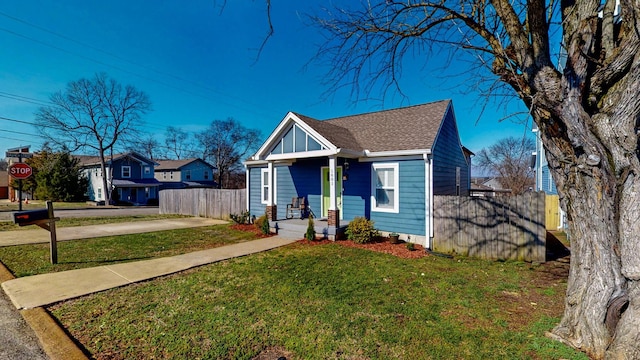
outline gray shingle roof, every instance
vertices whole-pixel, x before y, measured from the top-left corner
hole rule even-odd
[[[182,167],[191,163],[197,161],[201,162],[212,168],[214,168],[213,166],[198,158],[188,158],[190,159],[172,160],[158,160],[156,161],[159,165],[155,167],[154,171],[171,170],[178,170]]]
[[[313,119],[303,115],[296,114],[299,118],[332,143],[339,148],[361,151],[368,150],[373,152],[384,151],[392,151],[418,149],[431,149],[443,119],[450,104],[450,99],[435,102],[401,108],[342,117],[321,121]]]

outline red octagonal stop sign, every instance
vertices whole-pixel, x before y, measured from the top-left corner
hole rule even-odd
[[[16,163],[9,166],[9,174],[15,179],[25,179],[32,175],[32,169],[28,164],[24,163]]]

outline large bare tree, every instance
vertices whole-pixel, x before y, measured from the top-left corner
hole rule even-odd
[[[478,65],[474,70],[491,74],[496,81],[488,89],[495,93],[503,85],[527,107],[539,130],[563,208],[567,211],[572,239],[572,257],[563,319],[551,332],[555,338],[585,352],[593,358],[640,359],[640,181],[639,125],[640,121],[640,29],[637,22],[640,5],[637,1],[623,0],[616,7],[616,0],[545,1],[541,0],[463,0],[459,1],[373,0],[329,11],[316,19],[327,35],[327,42],[320,51],[322,58],[330,60],[332,72],[327,78],[335,80],[334,86],[353,86],[357,89],[392,89],[398,86],[403,62],[407,56],[424,56],[425,62],[432,53],[446,46],[471,55]],[[561,67],[554,54],[561,42],[566,59]]]
[[[531,189],[535,184],[531,162],[531,156],[532,152],[535,148],[535,143],[532,138],[523,138],[509,137],[498,140],[495,144],[483,149],[474,157],[473,161],[479,168],[483,169],[486,173],[496,177],[503,189],[509,189],[512,195],[519,195]]]
[[[133,135],[140,123],[141,117],[151,110],[151,104],[147,95],[130,85],[124,86],[101,72],[90,79],[84,78],[69,83],[64,91],[57,92],[50,96],[50,101],[53,105],[39,108],[35,115],[36,119],[36,126],[39,131],[51,145],[69,149],[72,152],[82,149],[92,150],[99,155],[103,184],[106,204],[110,203],[111,197],[106,168],[106,156],[118,143],[121,138],[127,134]]]
[[[226,120],[214,120],[207,129],[195,135],[202,149],[203,159],[208,161],[216,167],[216,180],[218,188],[229,187],[226,180],[230,179],[229,175],[241,165],[241,161],[260,145],[260,134],[258,130],[247,128],[233,118],[229,118]]]

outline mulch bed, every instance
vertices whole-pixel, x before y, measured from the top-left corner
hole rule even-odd
[[[414,250],[412,251],[407,249],[407,245],[404,241],[398,244],[393,244],[386,240],[365,244],[357,244],[352,241],[348,240],[330,241],[332,240],[316,240],[312,241],[306,240],[299,240],[298,243],[310,246],[316,246],[331,243],[335,243],[343,246],[364,249],[388,254],[402,258],[421,258],[429,255],[421,245],[414,244]]]
[[[317,240],[311,241],[304,239],[300,239],[297,243],[309,246],[314,246],[332,243],[335,243],[347,247],[359,248],[393,255],[402,258],[421,258],[429,255],[421,245],[414,244],[414,250],[408,250],[406,242],[401,242],[397,244],[393,244],[388,241],[388,239],[366,244],[357,244],[352,241],[348,240],[330,241],[332,240]],[[274,234],[265,235],[254,224],[235,224],[231,226],[231,228],[237,230],[254,233],[258,238],[264,238],[276,235]]]
[[[274,234],[269,234],[267,235],[263,234],[261,230],[257,228],[254,224],[233,224],[235,225],[231,225],[231,228],[235,230],[243,231],[252,233],[256,235],[256,237],[261,238],[265,238],[270,237],[276,235]]]

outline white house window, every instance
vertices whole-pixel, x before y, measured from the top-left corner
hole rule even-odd
[[[101,200],[102,198],[102,188],[97,188],[97,196],[96,200]]]
[[[171,171],[170,174],[170,179],[173,180],[173,171]]]
[[[263,168],[265,169],[261,169],[261,203],[266,204],[268,203],[269,189],[269,175],[268,168]]]
[[[399,172],[398,163],[381,163],[379,164],[372,164],[373,169],[372,174],[372,211],[385,212],[399,212]]]
[[[130,178],[131,176],[131,167],[129,166],[122,166],[122,177],[125,178]]]
[[[163,176],[163,180],[165,180],[167,178],[167,174],[166,171],[163,171],[162,176]]]

